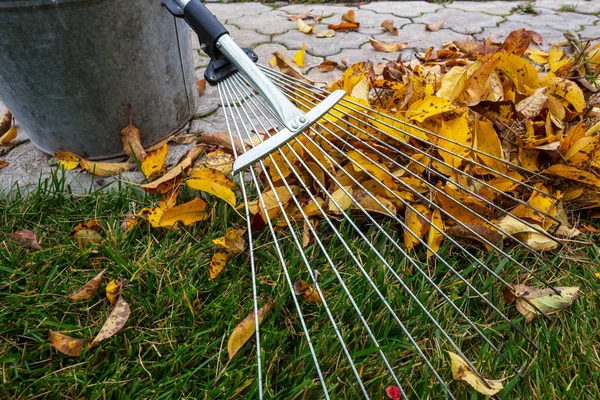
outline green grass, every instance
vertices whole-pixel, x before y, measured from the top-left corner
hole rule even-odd
[[[576,3],[564,3],[559,7],[558,11],[569,12],[573,12],[577,10],[578,4]]]
[[[31,229],[40,236],[44,250],[33,253],[6,239],[0,246],[0,364],[2,380],[0,398],[82,398],[91,399],[134,398],[166,399],[187,398],[257,398],[255,340],[251,338],[227,367],[227,339],[236,325],[253,309],[252,283],[248,253],[233,257],[218,278],[209,281],[207,268],[214,250],[212,241],[231,226],[244,227],[243,221],[230,207],[207,196],[212,216],[208,221],[176,230],[157,230],[141,224],[125,235],[118,228],[127,210],[138,210],[158,200],[131,187],[82,195],[71,195],[58,175],[26,198],[18,193],[0,199],[0,240],[16,229]],[[496,379],[507,378],[501,399],[599,398],[598,297],[599,279],[595,277],[599,251],[597,238],[592,245],[573,245],[570,251],[557,258],[560,271],[524,254],[519,258],[557,286],[581,285],[583,292],[573,307],[544,321],[527,324],[512,306],[502,305],[501,285],[448,246],[442,249],[443,256],[541,346],[538,353],[439,263],[419,264],[516,365],[526,367],[521,375],[515,375],[448,304],[443,302],[406,259],[363,221],[357,222],[410,288],[487,377]],[[259,306],[276,303],[261,325],[265,398],[302,399],[320,398],[321,390],[283,269],[266,230],[257,236],[255,254],[258,271]],[[321,236],[340,272],[403,385],[412,398],[442,398],[441,390],[401,331],[340,245],[321,223]],[[339,227],[373,280],[459,399],[479,397],[467,384],[452,381],[445,351],[452,349],[399,284],[343,222]],[[374,399],[385,398],[384,388],[393,383],[337,280],[314,244],[305,249],[314,268],[320,270],[319,283],[368,391]],[[98,273],[99,268],[107,268],[107,278],[123,277],[127,282],[123,294],[131,308],[131,316],[122,332],[75,358],[59,354],[47,343],[50,329],[77,337],[94,337],[110,309],[102,291],[90,301],[72,302],[63,298]],[[332,398],[356,399],[361,395],[323,306],[299,301]],[[105,221],[104,242],[96,251],[79,249],[68,235],[75,224],[94,217]],[[311,279],[283,229],[281,242],[291,279]],[[503,259],[484,255],[488,263],[509,282],[536,283]],[[390,233],[401,240],[401,234],[392,222],[383,221]],[[189,200],[196,194],[183,191],[179,201]]]

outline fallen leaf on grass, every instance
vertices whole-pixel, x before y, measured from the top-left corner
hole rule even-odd
[[[84,339],[79,339],[64,335],[58,332],[50,330],[49,333],[49,342],[55,349],[64,354],[71,356],[76,357],[80,355],[83,349]]]
[[[538,289],[525,285],[513,285],[513,290],[506,288],[504,294],[505,301],[508,303],[514,301],[517,309],[525,318],[528,323],[534,320],[539,312],[526,301],[523,299],[526,299],[545,314],[552,314],[570,306],[577,298],[580,291],[580,287],[556,287],[555,289],[561,293],[559,296],[552,288]]]
[[[384,20],[381,24],[381,28],[382,26],[384,28],[395,36],[398,36],[398,30],[395,26],[394,28],[394,23],[392,19],[386,19],[388,20]]]
[[[0,145],[6,145],[17,137],[17,128],[13,125],[4,135],[0,136]]]
[[[230,254],[218,252],[213,255],[209,266],[209,270],[210,280],[216,278],[224,268],[226,264]]]
[[[451,359],[451,367],[454,380],[462,380],[466,382],[478,392],[487,396],[492,396],[502,390],[504,386],[499,380],[490,380],[486,379],[487,387],[483,381],[474,373],[466,362],[458,355],[448,351]]]
[[[201,79],[196,81],[197,92],[198,96],[201,96],[205,89],[206,85],[206,81],[205,79]]]
[[[133,157],[136,161],[141,163],[146,157],[146,153],[141,143],[140,135],[140,131],[133,125],[132,120],[132,113],[130,109],[130,122],[127,126],[122,129],[121,134],[120,132],[124,151],[129,157]]]
[[[192,175],[185,181],[187,186],[192,189],[206,192],[214,195],[224,200],[232,206],[236,207],[236,196],[232,189],[235,188],[235,183],[224,174],[222,172],[209,168],[202,168],[194,171]]]
[[[102,270],[102,271],[89,281],[83,286],[68,296],[69,299],[75,301],[87,300],[91,298],[97,291],[100,286],[103,277],[106,270]]]
[[[225,249],[229,252],[235,254],[239,254],[245,250],[246,243],[244,237],[245,229],[240,229],[230,228],[223,237],[213,240],[214,244],[219,247]]]
[[[293,61],[301,68],[305,66],[305,60],[306,42],[302,41],[302,48],[296,52],[296,53],[292,60]]]
[[[295,294],[303,297],[307,301],[313,303],[323,303],[316,288],[312,287],[306,282],[302,280],[297,280],[294,285],[294,290]]]
[[[355,21],[356,16],[355,11],[351,9],[342,15],[342,20],[352,23],[356,23],[356,19]]]
[[[325,60],[318,66],[318,70],[322,72],[328,72],[336,69],[338,65],[337,62],[336,62],[332,60]]]
[[[301,32],[307,34],[311,34],[314,30],[315,29],[314,26],[312,26],[306,23],[301,19],[300,18],[296,20],[297,25],[297,29]]]
[[[38,236],[33,232],[29,230],[21,230],[8,234],[8,237],[25,247],[35,250],[42,250],[39,240]]]
[[[165,227],[172,227],[175,223],[180,222],[185,225],[189,225],[208,218],[208,214],[206,212],[206,204],[203,200],[196,198],[191,201],[166,210],[162,215],[160,219],[160,226]]]
[[[107,285],[105,289],[106,296],[109,301],[111,304],[115,304],[118,298],[118,294],[119,294],[121,289],[121,285],[119,280],[113,279]]]
[[[255,332],[257,327],[256,326],[255,315],[252,311],[248,316],[237,325],[229,338],[227,347],[230,361],[233,357]],[[265,314],[273,307],[273,304],[267,304],[258,310],[258,323],[260,324],[264,318]]]
[[[431,213],[428,207],[422,204],[416,204],[412,206],[417,212],[414,211],[410,208],[406,207],[405,218],[405,226],[403,233],[404,243],[407,251],[411,251],[415,246],[421,243],[421,241],[430,228],[430,223]]]
[[[436,22],[427,24],[426,25],[425,27],[427,31],[434,32],[435,32],[441,29],[443,26],[445,22],[446,21],[441,20]]]
[[[118,175],[131,169],[135,167],[135,164],[127,162],[117,163],[113,163],[97,162],[81,159],[80,164],[83,169],[98,176],[107,177]]]
[[[317,33],[315,36],[318,38],[330,38],[334,36],[335,36],[336,32],[335,31],[331,29],[328,29]]]
[[[12,124],[12,113],[8,110],[6,110],[1,120],[0,121],[0,136],[3,136],[10,128]]]
[[[148,153],[146,157],[141,164],[141,168],[142,172],[146,178],[150,177],[155,173],[162,170],[164,166],[168,152],[168,145],[165,143],[163,146]]]
[[[328,29],[333,30],[337,32],[358,31],[359,29],[360,23],[342,22],[339,24],[332,24],[328,25]]]
[[[72,230],[69,236],[72,236],[79,231],[83,229],[88,229],[97,232],[101,232],[102,230],[101,226],[99,224],[98,219],[92,219],[81,223],[75,226]]]
[[[177,165],[164,175],[158,179],[150,183],[140,186],[146,191],[150,193],[159,194],[167,193],[172,190],[178,180],[181,179],[183,173],[188,170],[197,157],[204,152],[206,145],[202,144],[194,147],[189,151]]]
[[[128,319],[130,314],[130,308],[128,304],[124,299],[123,296],[119,296],[112,310],[97,336],[93,340],[88,347],[92,347],[113,336],[124,326]]]
[[[72,235],[72,237],[76,242],[79,248],[82,249],[86,248],[95,244],[98,244],[102,242],[102,238],[99,233],[93,230],[84,228],[84,229],[79,230]]]
[[[58,165],[62,167],[66,170],[70,170],[74,169],[79,166],[80,162],[80,158],[73,153],[69,152],[56,152],[55,156],[58,162]]]
[[[388,386],[385,390],[386,394],[390,399],[395,400],[401,400],[401,393],[398,387],[394,386]]]

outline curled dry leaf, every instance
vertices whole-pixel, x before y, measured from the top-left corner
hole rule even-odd
[[[198,96],[201,96],[205,89],[206,85],[206,81],[205,79],[201,79],[196,81],[197,92]]]
[[[8,166],[9,165],[6,161],[0,160],[0,169],[2,169]]]
[[[140,135],[140,131],[133,125],[132,120],[132,114],[130,110],[130,122],[127,126],[122,129],[121,134],[120,132],[124,151],[129,157],[133,157],[136,161],[141,163],[146,157],[146,153],[141,143]]]
[[[168,146],[165,142],[165,144],[159,148],[152,151],[148,152],[146,157],[141,164],[141,168],[142,172],[146,178],[150,177],[154,174],[162,170],[163,170],[167,155],[168,155]]]
[[[538,289],[525,285],[518,284],[513,286],[513,291],[507,288],[504,293],[505,301],[510,302],[514,301],[517,309],[521,314],[525,316],[526,321],[530,322],[538,316],[539,312],[526,301],[523,299],[526,299],[545,314],[550,314],[555,313],[572,305],[579,295],[580,287],[558,287],[554,288],[561,294],[559,296],[552,288]]]
[[[398,30],[395,26],[394,28],[394,23],[392,19],[386,19],[381,23],[381,27],[382,27],[391,33],[395,36],[398,36]]]
[[[303,297],[307,301],[313,303],[323,303],[316,288],[312,287],[306,282],[302,280],[297,280],[294,285],[294,290],[295,294]]]
[[[206,204],[203,200],[196,198],[191,201],[166,210],[162,215],[160,219],[160,226],[165,227],[172,227],[175,223],[180,222],[185,225],[189,225],[208,218],[208,214],[206,212]]]
[[[217,247],[222,248],[233,254],[239,254],[245,250],[246,243],[244,237],[245,229],[240,229],[230,228],[225,234],[223,238],[214,239],[213,242]]]
[[[356,19],[355,21],[356,16],[355,11],[351,9],[342,15],[342,20],[352,23],[356,23]]]
[[[318,70],[322,72],[328,72],[336,69],[338,66],[337,62],[336,62],[332,60],[325,60],[318,66]]]
[[[101,226],[99,224],[98,219],[94,218],[79,224],[74,227],[69,235],[70,236],[72,236],[77,232],[83,229],[86,229],[91,230],[97,232],[101,232],[102,230]]]
[[[68,296],[69,299],[75,301],[87,300],[91,298],[97,291],[100,286],[103,277],[106,270],[102,270],[102,271],[89,281],[83,286]]]
[[[70,170],[74,169],[79,166],[80,162],[80,158],[73,153],[69,152],[56,152],[55,156],[58,162],[58,165],[62,167],[66,170]]]
[[[487,396],[492,396],[502,390],[504,386],[499,380],[490,380],[486,379],[487,386],[471,369],[465,361],[458,355],[448,351],[451,359],[451,367],[454,380],[462,380],[466,382],[477,391]]]
[[[77,231],[71,236],[76,242],[79,248],[83,249],[102,242],[102,238],[99,233],[93,230],[84,228]]]
[[[17,128],[13,125],[8,131],[1,136],[0,137],[0,145],[6,145],[17,137]]]
[[[33,250],[42,250],[39,240],[38,236],[33,232],[29,230],[20,230],[9,234],[8,233],[8,237],[23,246],[29,248]]]
[[[119,294],[121,290],[121,284],[119,280],[113,279],[107,285],[105,289],[106,296],[110,303],[114,305],[117,300]]]
[[[335,36],[336,32],[335,31],[331,29],[328,29],[317,33],[315,36],[318,38],[330,38],[334,36]]]
[[[332,24],[328,25],[328,29],[333,30],[337,32],[358,31],[359,29],[360,23],[342,22],[339,24]]]
[[[211,280],[217,277],[226,265],[227,261],[229,257],[229,254],[220,252],[216,252],[218,253],[213,254],[209,267],[209,271],[210,279]]]
[[[229,338],[227,347],[230,361],[233,357],[255,332],[257,328],[255,318],[254,312],[251,312],[248,316],[237,325]],[[266,314],[273,306],[273,304],[267,304],[258,310],[258,323],[260,324]]]
[[[191,189],[203,191],[214,195],[224,200],[235,208],[236,202],[235,194],[232,189],[235,188],[235,183],[224,174],[222,172],[209,168],[202,168],[194,171],[192,175],[185,182]]]
[[[435,32],[441,29],[443,26],[445,22],[446,21],[441,20],[436,22],[427,24],[426,25],[425,27],[427,31]]]
[[[372,46],[376,51],[383,52],[396,52],[401,50],[407,47],[408,43],[407,42],[399,43],[386,43],[378,41],[372,38],[369,38],[369,41]]]
[[[300,18],[296,20],[298,30],[303,33],[307,34],[311,34],[314,30],[315,29],[314,26],[312,26],[306,23],[301,19]]]
[[[275,57],[277,62],[277,66],[281,72],[292,77],[300,80],[307,83],[314,83],[314,82],[306,78],[298,68],[288,60],[286,56],[278,51],[273,53],[274,57]],[[241,152],[244,152],[243,148]]]
[[[543,174],[548,175],[558,176],[566,179],[575,181],[583,183],[594,186],[600,189],[600,178],[592,173],[585,171],[581,170],[577,168],[566,165],[553,165],[548,168],[542,171]]]
[[[81,159],[80,162],[81,168],[95,175],[104,177],[108,177],[121,174],[122,173],[130,170],[135,167],[135,164],[127,162],[117,163],[113,163],[97,162]]]
[[[206,145],[202,144],[194,147],[189,151],[177,165],[164,175],[157,180],[141,186],[141,188],[150,193],[161,194],[167,193],[172,190],[177,182],[182,178],[182,174],[189,169],[197,157],[204,152]]]
[[[84,339],[79,339],[75,338],[50,330],[49,333],[49,342],[54,348],[62,353],[73,357],[77,357],[81,354],[83,347]]]
[[[292,60],[297,65],[301,68],[305,66],[305,60],[306,42],[302,41],[302,48],[296,52],[296,53]]]
[[[227,176],[231,174],[233,167],[234,157],[230,154],[226,153],[222,151],[214,151],[209,153],[205,156],[198,160],[194,165],[203,168],[211,168],[221,172]]]
[[[3,136],[10,128],[12,124],[12,115],[10,111],[6,110],[1,120],[0,121],[0,136]]]
[[[128,304],[120,294],[113,309],[97,335],[93,340],[88,347],[92,347],[109,338],[115,335],[118,331],[122,329],[129,317],[130,313],[130,308]]]

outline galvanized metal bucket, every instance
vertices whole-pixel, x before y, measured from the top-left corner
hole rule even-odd
[[[185,22],[173,18],[161,5],[159,0],[0,0],[0,98],[23,127],[34,144],[45,153],[67,150],[91,159],[106,158],[123,154],[119,131],[129,122],[129,106],[133,108],[134,124],[140,129],[143,143],[147,147],[161,140],[187,123],[195,110],[195,83],[190,32]]]

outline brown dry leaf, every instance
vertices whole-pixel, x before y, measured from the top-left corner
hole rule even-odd
[[[198,96],[201,96],[203,93],[205,89],[206,85],[206,81],[205,79],[201,79],[196,81],[197,92]]]
[[[12,113],[8,110],[6,110],[1,120],[0,121],[0,136],[3,136],[10,128],[12,124]]]
[[[305,12],[293,15],[284,15],[280,14],[280,16],[284,17],[291,21],[295,21],[298,19],[302,19],[311,18],[315,17],[310,14],[311,11],[307,11]]]
[[[359,29],[360,23],[342,22],[338,24],[332,24],[328,25],[328,29],[333,30],[337,32],[358,31]]]
[[[237,325],[228,340],[228,344],[227,347],[230,361],[233,357],[255,332],[257,327],[256,324],[254,312],[251,312],[248,316]],[[258,310],[258,323],[260,324],[266,314],[273,306],[273,304],[267,304]]]
[[[218,253],[213,254],[209,267],[209,279],[211,280],[217,277],[226,265],[227,261],[229,257],[229,254],[220,252],[216,252]]]
[[[83,347],[84,343],[84,339],[79,339],[75,338],[50,330],[49,333],[49,343],[57,350],[62,353],[73,357],[77,357],[81,354]]]
[[[388,31],[395,36],[398,36],[398,30],[395,26],[394,28],[394,23],[392,19],[386,19],[381,23],[381,27],[382,27]]]
[[[492,396],[500,391],[504,387],[500,380],[490,380],[486,379],[487,387],[475,373],[471,369],[465,361],[458,355],[448,351],[451,359],[451,367],[454,380],[462,380],[466,382],[477,391],[487,396]]]
[[[93,230],[84,228],[77,231],[71,236],[76,242],[79,248],[83,249],[102,242],[102,238],[99,233]]]
[[[7,236],[21,245],[29,248],[33,250],[42,250],[39,240],[38,236],[33,232],[29,230],[21,230],[8,234]]]
[[[232,136],[229,132],[223,131],[217,132],[208,132],[204,133],[198,138],[198,142],[200,143],[219,146],[228,151],[232,153],[235,145],[235,151],[239,154],[244,153],[244,148],[238,138],[233,138],[233,145],[231,140]]]
[[[117,163],[113,163],[97,162],[81,159],[80,162],[81,168],[95,175],[104,177],[108,177],[121,174],[122,173],[130,170],[135,167],[135,164],[127,162]]]
[[[287,57],[281,52],[278,51],[273,53],[277,61],[277,65],[280,71],[285,74],[302,81],[308,83],[314,83],[314,82],[305,77],[299,69],[287,59]]]
[[[351,9],[342,15],[342,20],[352,23],[356,23],[356,19],[355,21],[356,16],[355,11]]]
[[[386,43],[378,41],[372,38],[369,38],[369,41],[372,46],[376,51],[381,52],[396,52],[401,50],[407,47],[408,46],[408,42],[396,43]]]
[[[224,249],[233,254],[239,254],[245,250],[246,243],[244,237],[245,229],[241,229],[229,228],[223,237],[213,240],[213,243],[219,247]]]
[[[0,160],[0,169],[2,169],[8,166],[9,165],[6,161]]]
[[[118,299],[114,305],[113,309],[102,327],[100,331],[87,348],[90,348],[115,335],[118,331],[122,329],[129,317],[130,313],[130,308],[128,304],[124,299],[122,295],[119,295]]]
[[[113,279],[107,285],[105,289],[106,296],[110,303],[114,305],[117,300],[119,294],[121,290],[121,285],[119,280]]]
[[[318,70],[322,72],[327,72],[335,70],[338,66],[337,62],[336,62],[332,60],[325,60],[318,66]]]
[[[301,32],[306,34],[310,34],[314,31],[315,27],[306,23],[301,19],[300,18],[296,20],[297,25],[297,29]]]
[[[195,164],[204,168],[211,168],[221,172],[227,176],[231,174],[233,168],[234,158],[231,154],[226,153],[222,151],[214,151],[209,153],[205,156],[198,160]]]
[[[329,201],[328,205],[329,211],[334,212],[342,212],[349,208],[352,204],[352,200],[353,188],[350,186],[344,186],[343,188],[339,188],[334,191],[331,195],[332,198]]]
[[[168,154],[168,145],[165,143],[163,146],[150,152],[148,152],[146,158],[142,161],[141,166],[142,172],[147,179],[157,172],[162,171]]]
[[[329,38],[334,37],[336,33],[335,31],[331,29],[328,29],[317,33],[315,36],[318,38]]]
[[[66,170],[71,170],[79,166],[80,162],[80,158],[73,153],[69,152],[56,152],[55,156],[58,162],[58,164]]]
[[[102,271],[89,281],[83,286],[68,296],[69,299],[75,301],[87,300],[91,298],[97,291],[100,286],[103,277],[106,270],[102,270]]]
[[[295,294],[303,297],[307,301],[313,303],[322,303],[322,300],[316,288],[312,287],[306,282],[302,280],[299,280],[294,283],[294,290]]]
[[[550,288],[538,289],[525,285],[518,284],[513,286],[513,292],[508,289],[505,290],[505,299],[510,302],[514,300],[517,309],[525,318],[528,323],[534,320],[539,312],[523,299],[526,299],[546,315],[555,313],[572,305],[577,298],[580,292],[580,287],[556,287],[555,289],[560,292],[560,296]]]
[[[170,192],[178,181],[182,178],[182,174],[187,171],[198,156],[204,152],[206,145],[202,144],[194,147],[189,151],[177,165],[164,175],[158,179],[150,183],[140,186],[149,193],[162,194]]]
[[[411,251],[415,246],[421,243],[421,241],[430,228],[431,213],[428,207],[422,204],[415,204],[412,206],[416,211],[416,212],[407,206],[405,213],[405,224],[406,226],[403,231],[404,243],[407,251]]]
[[[517,56],[522,57],[525,53],[529,46],[532,39],[532,32],[521,28],[510,33],[506,38],[502,46],[502,47],[507,53],[511,53]]]
[[[72,236],[77,232],[83,229],[88,229],[97,232],[101,232],[102,230],[101,225],[100,227],[98,219],[94,218],[79,224],[74,227],[69,235],[70,236]]]
[[[17,128],[13,125],[8,131],[1,136],[0,137],[0,145],[6,145],[17,137]]]
[[[232,189],[235,188],[235,183],[224,174],[217,170],[209,168],[202,168],[194,171],[192,175],[187,179],[185,181],[187,186],[191,188],[191,189],[203,191],[214,195],[224,200],[232,206],[236,207],[236,196]]]
[[[535,90],[532,95],[522,100],[515,105],[516,111],[520,113],[526,118],[532,118],[538,116],[546,104],[548,99],[545,93],[546,93],[547,87],[542,87]]]
[[[206,204],[203,200],[196,198],[188,202],[168,209],[162,214],[159,224],[163,227],[173,227],[177,222],[181,222],[184,225],[189,225],[208,218],[208,214],[206,211]]]
[[[441,20],[436,22],[427,24],[426,25],[425,27],[427,31],[434,32],[435,32],[441,29],[443,26],[445,22],[446,21]]]
[[[132,124],[132,115],[130,111],[130,122],[127,126],[122,129],[121,133],[121,138],[123,145],[124,152],[130,157],[134,157],[135,161],[140,163],[146,158],[146,153],[141,143],[140,135],[140,131]]]
[[[302,41],[302,48],[296,52],[296,53],[292,60],[297,65],[302,68],[305,66],[305,60],[306,42]]]

